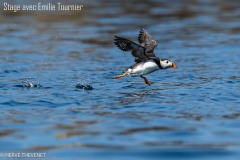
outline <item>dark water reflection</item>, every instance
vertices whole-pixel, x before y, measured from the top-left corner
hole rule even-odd
[[[232,0],[210,0],[158,1],[100,1],[83,2],[84,10],[80,12],[63,12],[59,15],[54,12],[20,12],[16,14],[1,11],[0,38],[0,76],[1,80],[0,89],[0,125],[0,152],[46,152],[48,158],[67,159],[193,159],[238,159],[240,155],[239,127],[240,111],[239,107],[240,103],[240,45],[240,2]],[[120,35],[136,41],[139,30],[143,25],[159,43],[156,53],[159,57],[172,59],[178,66],[178,70],[166,70],[154,73],[147,77],[155,83],[150,87],[145,85],[141,78],[134,78],[126,77],[117,80],[112,78],[134,62],[129,53],[123,53],[113,45],[113,35]],[[86,90],[81,86],[93,87]]]

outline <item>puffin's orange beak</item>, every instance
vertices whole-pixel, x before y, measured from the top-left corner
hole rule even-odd
[[[178,66],[174,63],[173,62],[172,68],[176,69],[177,67]]]

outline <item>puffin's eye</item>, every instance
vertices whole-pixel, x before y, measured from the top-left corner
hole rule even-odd
[[[169,61],[166,61],[167,65]]]

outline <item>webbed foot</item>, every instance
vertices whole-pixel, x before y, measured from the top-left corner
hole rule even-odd
[[[116,80],[117,79],[124,77],[127,73],[128,75],[128,72],[124,72],[123,74],[115,76]]]
[[[145,84],[148,84],[149,86],[154,83],[149,81],[148,80],[146,77],[142,76],[139,76],[144,79]]]

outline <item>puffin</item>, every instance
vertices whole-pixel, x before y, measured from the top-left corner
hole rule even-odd
[[[131,51],[131,53],[134,58],[135,64],[134,64],[126,69],[122,74],[115,76],[116,79],[122,78],[126,75],[128,75],[132,77],[140,77],[144,80],[145,84],[149,85],[154,84],[148,80],[145,76],[146,75],[161,69],[173,68],[176,69],[177,67],[176,63],[175,63],[168,59],[163,58],[159,58],[154,54],[154,50],[157,46],[157,43],[151,36],[147,31],[142,28],[141,28],[138,36],[138,40],[139,44],[136,43],[127,39],[121,37],[115,36],[114,40],[114,44],[120,49],[123,51]]]

